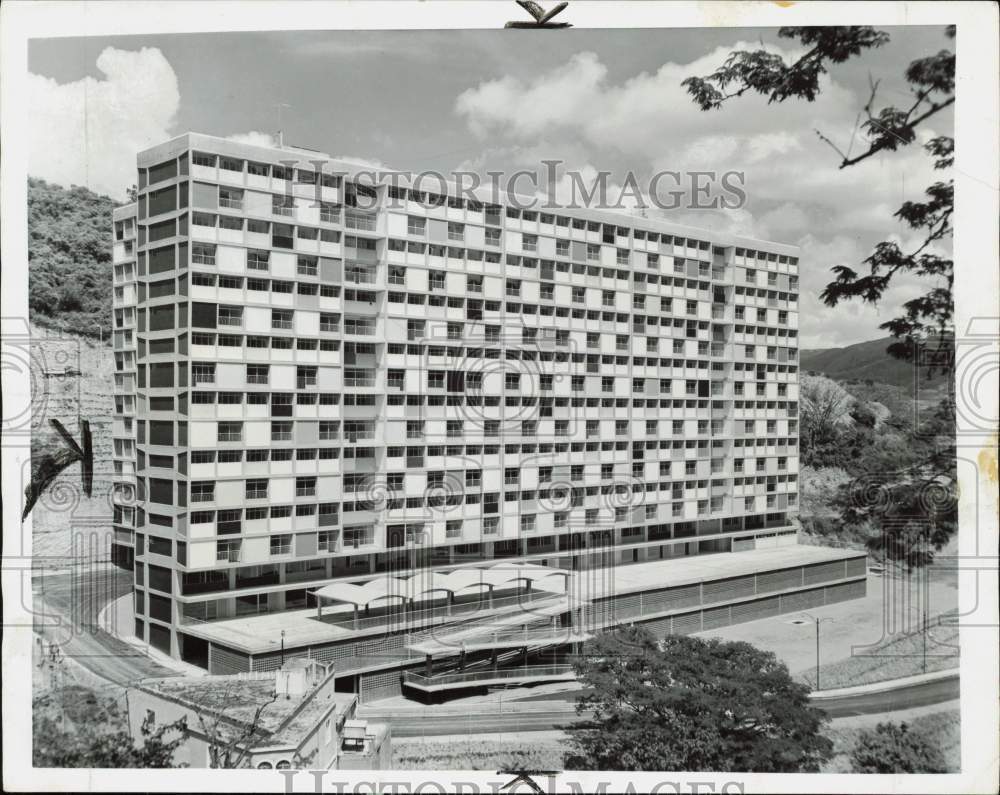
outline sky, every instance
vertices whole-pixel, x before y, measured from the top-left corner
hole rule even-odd
[[[788,58],[796,57],[796,43],[769,29],[693,29],[517,31],[326,31],[190,34],[35,39],[29,45],[29,174],[63,185],[79,184],[120,199],[134,181],[135,152],[187,131],[265,141],[282,128],[285,142],[409,171],[540,169],[541,159],[558,159],[591,179],[597,171],[610,171],[612,185],[621,185],[629,171],[646,181],[655,171],[743,171],[747,204],[734,210],[648,210],[650,217],[800,246],[800,331],[803,348],[839,347],[887,335],[877,327],[925,289],[914,277],[898,281],[877,308],[851,301],[829,309],[818,299],[834,265],[845,264],[859,271],[877,241],[892,240],[916,249],[913,233],[891,216],[903,201],[919,201],[925,187],[943,176],[916,144],[840,171],[838,154],[817,136],[817,129],[846,150],[874,78],[879,80],[878,103],[904,106],[913,100],[903,76],[909,62],[952,45],[939,28],[889,27],[890,44],[832,68],[816,101],[793,100],[767,107],[765,99],[747,95],[715,111],[701,112],[680,85],[684,77],[711,73],[733,49],[765,47]],[[920,132],[920,140],[953,132],[951,112],[935,115]]]

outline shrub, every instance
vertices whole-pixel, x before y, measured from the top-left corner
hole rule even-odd
[[[874,730],[863,731],[859,736],[851,754],[855,773],[941,773],[947,771],[945,760],[938,746],[922,732],[913,730],[906,722],[898,723],[887,722],[877,724]]]

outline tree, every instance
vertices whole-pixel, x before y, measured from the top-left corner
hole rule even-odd
[[[79,768],[160,768],[177,767],[173,761],[174,752],[187,737],[187,727],[184,719],[168,724],[156,726],[152,718],[148,715],[141,727],[142,743],[136,743],[127,728],[111,731],[103,730],[95,724],[77,721],[73,731],[66,731],[51,717],[40,717],[34,721],[33,763],[35,767]],[[168,739],[171,734],[177,735]]]
[[[953,180],[935,182],[924,190],[924,201],[906,201],[893,216],[921,235],[922,242],[907,253],[892,241],[881,241],[864,261],[869,273],[862,275],[846,265],[833,266],[834,277],[820,295],[829,307],[853,299],[877,305],[895,277],[910,274],[929,283],[925,293],[903,304],[903,313],[881,324],[896,340],[886,348],[892,357],[919,364],[927,377],[943,371],[951,391],[954,383],[953,296],[954,275],[949,243],[952,236]],[[903,468],[884,468],[877,489],[864,481],[851,485],[851,494],[879,495],[874,503],[866,498],[848,506],[855,516],[881,514],[875,546],[910,565],[926,565],[955,531],[954,506],[957,484],[954,436],[954,394],[940,405],[937,418],[926,427],[947,432],[948,421],[939,414],[951,411],[952,434],[938,436],[930,446],[924,445],[926,457]],[[688,78],[682,82],[697,104],[706,112],[748,92],[766,96],[771,104],[793,99],[814,100],[821,90],[819,81],[829,65],[842,63],[889,42],[889,33],[865,26],[780,27],[778,37],[797,40],[806,52],[792,62],[765,50],[735,51],[709,76]],[[955,53],[947,48],[911,62],[904,75],[912,93],[908,105],[877,108],[879,81],[871,80],[869,98],[859,114],[852,141],[846,152],[820,131],[816,133],[838,153],[840,169],[851,167],[878,154],[888,154],[915,143],[920,126],[955,103]],[[949,169],[954,163],[954,138],[936,135],[923,145],[937,170]],[[864,144],[856,154],[852,145],[859,132]],[[954,40],[955,26],[944,28],[945,38]]]
[[[947,765],[939,746],[923,733],[911,729],[906,722],[899,723],[885,722],[877,724],[874,730],[865,730],[860,733],[851,752],[851,756],[854,768],[853,772],[889,774],[898,773],[948,773]]]
[[[849,412],[851,400],[847,392],[828,379],[815,377],[802,378],[801,386],[800,436],[802,448],[803,463],[808,466],[818,467],[831,466],[843,466],[842,449],[840,443],[841,427]]]
[[[819,733],[827,718],[808,702],[809,687],[792,680],[786,666],[773,655],[745,643],[671,635],[659,643],[645,627],[622,628],[598,636],[587,655],[574,665],[579,678],[591,691],[577,699],[577,713],[590,716],[570,729],[567,769],[592,769],[787,772],[815,772],[832,754],[832,742]]]
[[[196,712],[200,728],[208,744],[209,768],[232,769],[246,767],[250,750],[267,737],[268,733],[261,723],[262,716],[267,707],[277,700],[277,692],[272,692],[269,699],[258,704],[251,719],[247,721],[230,717],[223,711],[206,713],[201,711]],[[223,703],[229,703],[233,697],[230,693],[230,684],[223,695]]]
[[[941,402],[926,421],[911,429],[898,445],[872,444],[858,457],[860,473],[856,479],[843,487],[835,504],[848,524],[871,524],[881,530],[868,540],[869,551],[912,568],[925,566],[933,562],[934,553],[944,547],[958,529],[954,402],[948,399]]]
[[[931,251],[934,245],[952,238],[953,180],[935,182],[925,190],[926,201],[904,203],[894,216],[922,235],[924,241],[911,252],[905,252],[894,242],[882,241],[865,261],[870,273],[862,275],[845,265],[834,266],[835,279],[828,284],[821,297],[830,307],[854,297],[875,305],[882,297],[895,276],[909,273],[935,282],[925,294],[905,303],[903,314],[880,325],[897,339],[887,350],[892,356],[912,362],[932,340],[938,355],[937,368],[950,371],[952,364],[951,348],[953,259]],[[838,64],[889,42],[889,33],[865,26],[830,26],[826,27],[781,27],[778,37],[797,40],[807,51],[791,63],[767,50],[734,51],[712,75],[686,78],[682,83],[702,110],[716,109],[732,99],[750,92],[766,96],[771,104],[793,99],[813,101],[820,92],[819,79],[828,72],[827,64]],[[842,170],[880,153],[890,153],[915,142],[919,126],[955,102],[955,52],[944,49],[912,62],[904,73],[912,94],[910,103],[901,109],[891,105],[876,109],[879,81],[871,81],[869,99],[859,115],[860,133],[867,143],[856,155],[851,147],[845,152],[819,130],[817,135],[835,150]],[[938,170],[953,165],[954,138],[938,135],[923,145]],[[945,28],[946,38],[954,40],[955,26]],[[927,366],[928,376],[936,369]]]

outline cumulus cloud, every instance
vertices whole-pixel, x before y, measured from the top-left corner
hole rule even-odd
[[[389,171],[393,170],[390,166],[375,158],[365,158],[348,155],[336,155],[332,158],[352,165],[378,170]]]
[[[29,174],[64,185],[82,185],[123,200],[127,188],[136,182],[136,152],[170,138],[180,100],[177,78],[172,67],[157,47],[132,51],[106,47],[95,62],[103,78],[86,77],[78,81],[61,84],[50,78],[29,73],[27,99],[30,137]]]
[[[251,132],[233,134],[226,137],[227,139],[239,143],[255,146],[272,148],[278,146],[277,137],[269,133],[257,131],[250,131]]]
[[[855,133],[857,114],[867,97],[825,74],[821,79],[821,92],[814,102],[792,101],[768,105],[766,98],[751,93],[729,101],[722,109],[704,112],[697,107],[681,84],[687,76],[712,73],[733,49],[759,49],[760,43],[736,42],[685,64],[665,62],[658,69],[618,81],[609,81],[609,71],[594,52],[579,52],[562,64],[524,80],[506,75],[476,85],[457,96],[453,109],[474,136],[491,144],[487,152],[500,153],[508,166],[537,167],[540,141],[560,141],[567,169],[577,164],[586,180],[599,169],[613,172],[612,185],[623,184],[627,170],[646,178],[657,172],[736,171],[745,174],[746,205],[736,209],[649,210],[647,214],[683,224],[801,246],[803,342],[808,346],[821,339],[827,344],[845,344],[884,335],[877,327],[918,290],[918,282],[904,279],[895,284],[881,307],[848,302],[833,309],[824,306],[817,296],[831,279],[830,266],[844,263],[859,271],[875,243],[908,232],[892,215],[904,201],[921,199],[924,187],[941,178],[922,149],[915,145],[838,170],[839,156],[817,134],[818,130],[847,149]],[[767,49],[791,61],[798,53],[770,45]],[[474,162],[481,169],[498,165],[486,155]],[[855,155],[863,144],[855,138]],[[921,141],[932,134],[921,131]]]

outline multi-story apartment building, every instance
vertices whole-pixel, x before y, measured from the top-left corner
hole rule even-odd
[[[136,337],[135,328],[137,301],[136,284],[136,211],[134,203],[113,210],[114,241],[113,246],[113,341],[115,359],[113,441],[113,506],[114,536],[112,544],[113,560],[127,568],[133,567],[133,549],[135,521],[135,463]]]
[[[400,179],[373,184],[359,178],[360,167],[297,148],[266,149],[188,133],[138,154],[138,203],[115,212],[116,456],[124,486],[115,514],[118,543],[134,547],[136,635],[164,651],[221,672],[271,666],[279,647],[330,660],[370,628],[393,601],[452,607],[466,586],[438,584],[434,577],[490,571],[489,593],[551,585],[553,571],[588,573],[553,578],[576,593],[544,615],[558,625],[585,603],[592,626],[626,617],[667,621],[666,631],[684,631],[864,595],[864,555],[796,545],[798,449],[798,282],[796,249],[594,209],[527,209]],[[354,609],[352,625],[315,614],[316,601]],[[397,669],[428,648],[416,642],[404,657],[370,667]],[[523,575],[498,579],[498,561]],[[599,601],[619,618],[596,619]],[[410,574],[408,595],[395,592]]]

